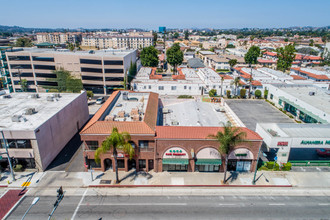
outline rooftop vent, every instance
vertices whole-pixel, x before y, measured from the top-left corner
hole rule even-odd
[[[20,115],[13,115],[12,118],[12,122],[20,122],[20,118],[23,116]]]
[[[55,96],[53,97],[57,98],[61,98],[61,95],[58,93],[57,93],[53,95]]]
[[[35,109],[36,108],[27,108],[25,111],[25,115],[32,115],[36,113],[37,113]]]
[[[32,94],[31,97],[32,98],[36,99],[39,98],[39,94]]]
[[[47,96],[47,101],[53,102],[54,101],[54,97],[52,96]]]
[[[9,95],[3,95],[2,98],[5,99],[10,99],[11,97],[11,95],[7,94]]]
[[[311,92],[313,91],[309,92],[310,97],[311,96],[315,96],[315,92]]]
[[[123,92],[122,99],[124,100],[128,100],[128,92]]]

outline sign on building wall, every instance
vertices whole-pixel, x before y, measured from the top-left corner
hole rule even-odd
[[[188,159],[189,157],[188,153],[182,148],[178,147],[173,147],[169,149],[164,153],[163,158],[184,158]]]

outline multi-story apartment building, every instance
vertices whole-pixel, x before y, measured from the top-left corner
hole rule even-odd
[[[15,92],[21,91],[20,80],[22,79],[26,79],[29,86],[29,92],[37,92],[44,91],[46,87],[57,86],[57,82],[52,82],[52,79],[56,78],[55,70],[63,69],[71,72],[72,75],[77,78],[81,78],[84,88],[98,94],[106,94],[111,93],[114,88],[119,88],[123,87],[123,82],[126,75],[131,64],[136,62],[136,50],[111,50],[89,51],[66,52],[49,49],[25,49],[21,51],[11,52],[6,53],[10,75],[12,79],[12,86]]]
[[[1,87],[6,88],[8,88],[11,93],[13,90],[11,84],[11,80],[8,68],[8,65],[5,53],[7,51],[11,51],[13,50],[12,47],[2,46],[4,47],[0,47],[0,72],[1,84],[0,89]]]
[[[55,32],[53,33],[37,33],[37,42],[38,44],[48,42],[48,43],[57,44],[66,44],[67,42],[71,43],[75,43],[77,41],[81,42],[81,35],[83,35],[79,32],[71,32],[63,33],[59,32]]]
[[[105,35],[107,34],[97,35],[98,34],[93,35],[83,36],[81,46],[87,48],[92,48],[105,49],[110,48],[119,49],[123,48],[130,49],[137,49],[146,47],[154,45],[153,44],[153,37],[152,32],[129,32],[131,33],[126,33],[118,35]]]

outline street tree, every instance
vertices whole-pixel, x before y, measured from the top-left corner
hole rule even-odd
[[[223,85],[224,79],[224,75],[219,76],[221,77],[221,89],[220,96],[223,97]]]
[[[175,73],[176,71],[176,67],[181,64],[182,64],[183,60],[183,53],[180,49],[180,47],[178,43],[174,43],[173,46],[166,51],[167,60],[170,65],[173,66],[174,70]]]
[[[293,61],[294,61],[295,57],[295,52],[296,52],[295,48],[293,44],[290,44],[284,47],[278,48],[276,50],[278,59],[277,62],[277,70],[279,70],[283,72],[290,69]]]
[[[228,61],[229,64],[232,69],[238,62],[237,59],[232,59]]]
[[[228,162],[228,157],[230,153],[234,148],[234,147],[240,143],[244,142],[246,137],[246,133],[241,131],[239,127],[232,127],[231,122],[226,122],[228,123],[223,125],[223,130],[216,133],[218,134],[215,135],[211,134],[207,137],[214,139],[219,143],[219,147],[218,150],[221,155],[225,157],[225,166],[223,183],[225,184],[226,182],[226,177]]]
[[[158,53],[157,49],[154,48],[156,47],[151,46],[143,48],[140,54],[140,57],[142,66],[147,67],[157,67],[158,65]]]
[[[240,77],[236,77],[232,82],[232,83],[230,84],[235,85],[235,96],[239,95],[237,93],[237,88],[241,85],[240,82]]]
[[[251,98],[251,94],[252,80],[253,76],[252,71],[252,65],[258,64],[256,63],[258,62],[257,60],[260,55],[260,48],[257,46],[251,46],[247,53],[246,53],[244,58],[246,63],[249,64],[249,65],[251,69],[249,84],[249,98]]]
[[[256,90],[255,93],[255,97],[259,99],[260,98],[262,94],[260,90]]]
[[[32,47],[33,45],[32,40],[29,38],[21,37],[23,38],[18,38],[16,41],[15,46],[18,47]]]
[[[102,142],[102,146],[98,148],[95,152],[95,162],[99,165],[101,161],[100,156],[110,151],[112,151],[113,156],[115,161],[116,183],[120,182],[118,175],[118,164],[117,160],[118,154],[118,150],[120,150],[124,152],[124,154],[128,155],[131,160],[135,154],[134,148],[132,146],[129,142],[130,142],[131,138],[130,134],[126,132],[122,132],[120,133],[116,127],[113,127],[111,134]]]
[[[21,79],[19,83],[21,86],[22,93],[23,92],[27,92],[28,91],[28,87],[29,87],[28,83],[26,79]]]

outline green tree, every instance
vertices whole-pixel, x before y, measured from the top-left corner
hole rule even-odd
[[[260,48],[256,46],[251,46],[248,51],[245,55],[244,58],[246,63],[250,65],[251,70],[249,82],[249,98],[251,98],[251,94],[252,80],[253,76],[252,71],[252,66],[253,64],[257,64],[258,61],[257,60],[260,55]]]
[[[209,92],[209,96],[211,97],[215,97],[216,95],[216,90],[215,89],[211,89]]]
[[[311,38],[309,46],[314,46],[314,40],[312,39]]]
[[[56,78],[54,79],[49,79],[49,81],[56,82],[57,82],[57,86],[49,87],[45,87],[43,88],[50,89],[56,89],[60,92],[67,92],[78,93],[83,89],[83,85],[81,79],[78,79],[71,76],[70,72],[63,69],[59,70],[57,70],[52,73],[56,74]]]
[[[237,59],[230,59],[228,62],[231,68],[232,68],[238,63]]]
[[[240,77],[236,77],[231,83],[233,85],[235,85],[235,96],[237,96],[237,89],[240,85]]]
[[[317,56],[318,54],[318,52],[317,51],[313,49],[308,47],[303,47],[305,48],[301,48],[297,49],[298,54],[299,53],[313,55]]]
[[[240,92],[240,98],[245,98],[246,94],[246,89],[241,89]]]
[[[18,47],[32,47],[33,45],[33,44],[30,38],[18,38],[16,41],[15,46]]]
[[[225,47],[228,48],[236,48],[235,45],[231,44],[229,44]]]
[[[255,93],[255,97],[259,99],[260,98],[262,94],[260,90],[256,90]]]
[[[268,90],[266,88],[264,91],[264,99],[267,99],[268,97]]]
[[[214,47],[211,47],[209,50],[209,51],[214,52],[215,51]]]
[[[294,61],[295,57],[295,52],[296,52],[295,48],[293,44],[290,44],[284,47],[278,48],[276,50],[278,59],[277,62],[277,69],[283,72],[290,69],[293,61]]]
[[[232,127],[231,123],[229,122],[223,126],[223,131],[219,131],[216,135],[209,134],[211,135],[207,136],[213,139],[216,139],[220,146],[219,146],[218,150],[222,156],[225,156],[225,166],[223,183],[226,183],[226,177],[228,161],[228,157],[230,153],[234,148],[236,146],[240,143],[244,142],[246,137],[246,133],[241,131],[239,127]]]
[[[112,130],[111,134],[102,142],[102,146],[95,151],[95,162],[99,164],[100,164],[100,156],[103,154],[109,152],[107,151],[112,151],[113,156],[115,161],[116,181],[116,183],[119,183],[118,170],[117,155],[118,157],[118,150],[122,150],[125,154],[129,155],[129,158],[132,159],[135,154],[134,148],[132,146],[129,142],[130,142],[131,138],[130,134],[126,132],[121,132],[121,134],[115,126]]]
[[[223,97],[223,85],[224,79],[224,75],[219,76],[221,77],[221,89],[220,96]]]
[[[143,48],[140,54],[140,57],[142,66],[147,67],[157,67],[158,65],[158,51],[152,46],[147,47]]]
[[[179,33],[175,32],[173,36],[174,39],[177,39],[179,37]]]
[[[285,42],[289,42],[287,41],[290,39],[286,38],[284,40]]]
[[[178,43],[174,43],[173,46],[166,51],[167,60],[170,65],[173,66],[174,70],[175,73],[176,71],[176,67],[181,64],[182,64],[183,60],[183,53],[180,49],[180,47]]]
[[[136,62],[133,63],[131,62],[129,70],[128,79],[128,83],[129,83],[133,80],[137,73],[137,67]]]
[[[92,98],[94,95],[95,94],[91,91],[86,91],[87,95],[88,98]]]
[[[21,79],[19,83],[21,85],[21,89],[23,92],[27,92],[28,90],[28,86],[29,88],[28,83],[26,79]]]
[[[227,98],[231,98],[231,91],[229,90],[227,90],[226,93]]]
[[[185,40],[189,40],[189,33],[190,32],[186,31],[184,33],[184,38]]]
[[[155,47],[157,42],[158,36],[157,32],[153,32],[153,44]]]

